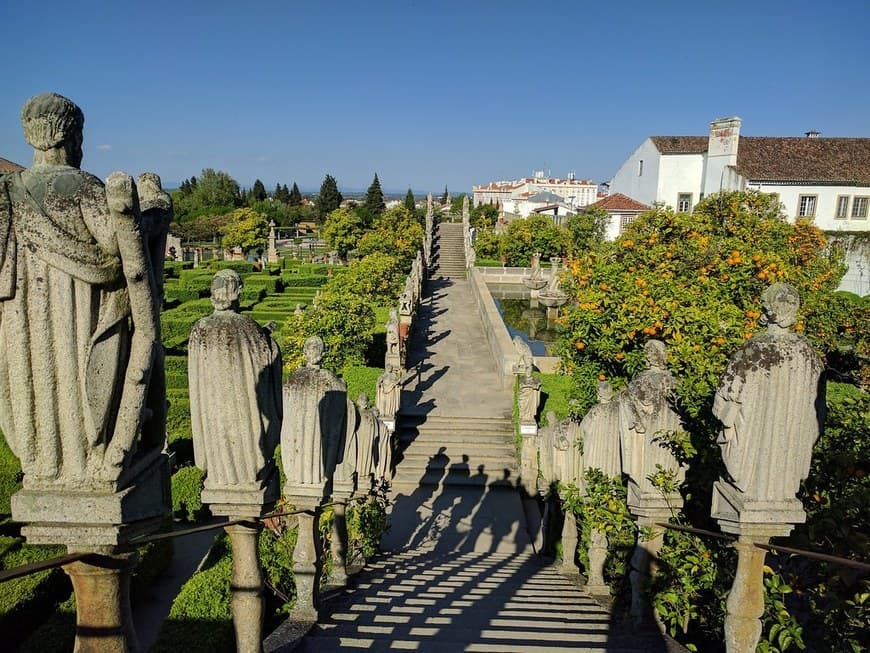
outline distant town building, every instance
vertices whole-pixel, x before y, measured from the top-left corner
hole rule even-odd
[[[545,177],[543,171],[537,171],[534,176],[511,181],[496,181],[483,185],[473,187],[473,200],[475,207],[484,204],[492,204],[501,208],[505,208],[505,202],[509,200],[524,200],[541,193],[550,193],[559,197],[559,201],[569,207],[575,209],[586,206],[596,201],[598,192],[598,185],[592,181],[576,179],[572,172],[566,179]]]

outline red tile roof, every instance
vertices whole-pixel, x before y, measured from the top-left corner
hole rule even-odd
[[[24,169],[23,167],[15,163],[0,157],[0,174],[1,174],[19,171]]]
[[[650,209],[650,207],[635,200],[621,193],[614,193],[588,206],[599,208],[609,211],[631,211],[642,212]]]
[[[749,137],[740,135],[738,145],[737,172],[748,179],[755,181],[775,181],[834,183],[846,185],[870,185],[870,138]],[[701,154],[707,152],[708,136],[652,136],[651,140],[661,154]]]

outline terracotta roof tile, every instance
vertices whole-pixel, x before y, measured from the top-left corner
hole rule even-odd
[[[749,137],[740,135],[738,146],[737,171],[749,180],[834,183],[850,185],[870,185],[870,138]],[[703,153],[707,151],[708,136],[652,136],[651,141],[662,154]]]
[[[635,211],[642,212],[650,209],[650,207],[635,200],[621,193],[614,193],[588,206],[599,208],[609,211]]]
[[[19,171],[24,169],[23,167],[15,163],[1,157],[0,158],[0,174],[1,174]]]

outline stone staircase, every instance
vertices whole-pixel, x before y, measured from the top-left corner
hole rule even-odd
[[[438,223],[435,240],[437,247],[437,255],[433,277],[460,278],[464,279],[466,275],[466,264],[463,237],[462,223]]]
[[[485,417],[457,417],[408,415],[400,417],[397,430],[398,454],[393,487],[395,491],[409,490],[421,485],[436,486],[486,486],[496,484],[514,485],[518,472],[514,425],[509,418]]]

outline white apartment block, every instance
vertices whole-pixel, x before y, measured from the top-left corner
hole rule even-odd
[[[534,176],[512,181],[497,181],[484,185],[473,187],[473,199],[475,207],[482,204],[492,204],[502,207],[506,200],[521,200],[539,193],[550,193],[558,196],[568,205],[573,208],[582,208],[597,201],[598,185],[594,182],[587,180],[579,180],[571,173],[566,179],[545,177],[543,172],[536,172]]]

